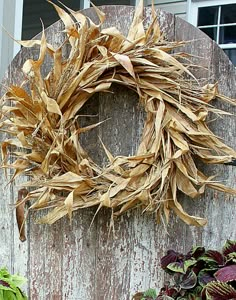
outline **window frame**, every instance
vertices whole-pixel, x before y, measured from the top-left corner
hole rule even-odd
[[[20,49],[20,45],[13,40],[4,30],[5,29],[13,36],[15,40],[21,40],[22,18],[23,4],[23,0],[7,0],[9,1],[0,0],[0,27],[1,25],[0,32],[0,80],[2,79],[6,71],[9,64]]]
[[[14,38],[17,40],[21,40],[22,29],[23,13],[23,1],[25,0],[16,0],[15,5],[15,18],[14,23],[15,21],[14,28]],[[13,52],[14,56],[20,51],[21,47],[18,43],[15,42],[14,45]]]
[[[93,2],[89,0],[80,0],[81,2],[80,1],[81,7],[84,7],[81,9],[85,9],[90,7],[90,2]],[[135,6],[137,5],[139,0],[130,0],[130,5],[134,5]]]
[[[215,1],[209,0],[202,0],[200,1],[190,1],[188,13],[188,22],[200,29],[203,28],[217,28],[230,26],[235,25],[236,27],[236,21],[235,23],[225,24],[222,26],[220,26],[220,16],[218,16],[218,20],[217,25],[215,25],[197,26],[198,18],[198,9],[201,8],[215,6],[219,6],[220,8],[219,7],[220,11],[222,5],[233,4],[231,0],[213,0]],[[218,34],[217,35],[217,39],[216,41],[219,46],[223,49],[236,49],[236,43],[224,44],[219,44],[219,30],[217,30]]]

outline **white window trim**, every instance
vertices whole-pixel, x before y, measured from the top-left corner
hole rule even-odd
[[[90,7],[90,0],[81,0],[82,4],[81,2],[81,5],[80,5],[82,9],[85,9]]]
[[[215,1],[210,0],[206,0],[194,1],[188,0],[188,19],[187,17],[188,22],[197,27],[198,15],[198,9],[202,7],[217,6],[219,6],[229,4],[235,4],[231,2],[233,1],[231,0],[213,0]],[[230,44],[219,44],[219,46],[223,49],[229,49],[236,48],[236,43],[232,43]],[[200,26],[199,28],[213,27],[217,27],[220,25],[216,25],[214,26],[211,25],[207,26]],[[231,23],[233,24],[225,24],[224,26],[236,25],[236,23]]]
[[[204,0],[196,1],[188,0],[188,14],[187,21],[192,24],[192,25],[197,26],[198,12],[198,8],[203,7],[214,6],[218,6],[228,4],[234,4],[232,0],[213,0],[215,1],[209,0]]]
[[[90,0],[80,0],[80,5],[82,9],[85,9],[90,7]],[[129,2],[133,3],[131,2],[135,3],[132,5],[137,5],[139,1],[140,0],[132,0]]]
[[[11,38],[4,29],[5,29],[17,40],[21,40],[22,20],[23,4],[23,0],[0,0],[0,82],[2,77],[3,77],[8,65],[12,60],[15,55],[17,54],[21,47],[15,42]]]
[[[23,0],[16,0],[15,7],[15,16],[14,33],[14,39],[17,40],[21,40],[22,32],[22,27],[23,9]],[[18,43],[15,42],[14,44],[13,53],[14,56],[20,51],[21,47]]]

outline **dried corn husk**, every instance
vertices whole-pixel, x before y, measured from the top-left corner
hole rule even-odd
[[[56,49],[47,43],[43,30],[41,41],[21,43],[29,47],[40,43],[40,51],[38,60],[30,59],[24,62],[23,71],[31,88],[29,92],[21,86],[10,86],[7,92],[2,99],[2,115],[0,129],[8,132],[11,137],[1,144],[3,168],[12,168],[14,172],[11,182],[19,175],[28,175],[29,181],[23,185],[31,190],[22,202],[32,200],[30,209],[49,209],[48,213],[38,222],[52,224],[67,214],[71,220],[73,211],[83,208],[95,206],[111,208],[115,216],[137,206],[142,206],[145,211],[155,212],[158,220],[165,219],[168,223],[171,209],[188,225],[202,226],[206,224],[206,219],[190,215],[184,211],[177,197],[178,190],[192,198],[199,196],[207,187],[236,195],[236,191],[206,177],[196,166],[194,159],[196,157],[209,164],[230,162],[236,156],[236,152],[225,144],[211,132],[205,120],[210,113],[225,114],[225,112],[215,109],[210,103],[215,97],[235,105],[235,101],[218,94],[217,85],[209,84],[203,87],[200,86],[186,65],[181,63],[181,53],[177,57],[170,51],[177,47],[182,46],[184,42],[168,42],[160,32],[157,17],[153,9],[151,25],[145,30],[143,24],[143,1],[139,2],[127,38],[114,27],[100,30],[100,25],[104,22],[105,16],[99,9],[95,8],[101,23],[97,25],[80,13],[67,9],[68,13],[53,3],[65,27],[65,31],[71,48],[68,58],[62,60],[62,49],[68,44],[64,43]],[[141,142],[135,156],[124,156],[114,157],[109,151],[109,145],[102,145],[110,163],[104,167],[98,166],[88,155],[79,142],[80,134],[101,124],[96,124],[83,128],[74,120],[86,101],[94,94],[101,91],[108,91],[114,82],[131,88],[136,91],[147,115]],[[44,79],[40,70],[48,50],[53,59],[53,67]],[[9,162],[9,151],[14,155],[14,162]],[[186,75],[193,80],[184,80]]]

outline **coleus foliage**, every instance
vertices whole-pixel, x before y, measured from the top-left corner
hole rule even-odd
[[[0,268],[0,300],[27,300],[27,298],[21,290],[20,287],[22,285],[26,282],[25,278],[21,276],[16,274],[12,275],[8,272],[6,268],[2,268],[1,270]]]
[[[221,300],[236,299],[236,241],[227,240],[221,252],[214,250],[207,250],[203,247],[196,247],[194,248],[186,254],[179,253],[173,250],[169,250],[165,256],[161,260],[161,266],[166,272],[170,274],[173,279],[173,283],[163,287],[158,295],[151,297],[145,297],[149,293],[144,293],[141,299],[144,300],[150,299],[155,300],[169,300],[173,299],[182,300]]]

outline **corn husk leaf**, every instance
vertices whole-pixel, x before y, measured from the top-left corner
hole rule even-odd
[[[1,100],[1,111],[0,130],[7,133],[10,137],[1,143],[2,168],[14,170],[10,183],[19,175],[27,175],[29,180],[22,185],[31,189],[26,198],[31,201],[30,210],[46,210],[46,215],[37,222],[52,224],[67,215],[72,219],[73,211],[87,207],[98,206],[97,213],[102,206],[112,209],[112,215],[117,216],[140,205],[144,211],[155,212],[159,221],[164,218],[168,223],[171,209],[188,225],[203,226],[207,223],[205,218],[193,216],[185,211],[178,200],[179,191],[193,199],[204,193],[206,187],[235,195],[235,190],[214,180],[214,176],[208,177],[199,171],[195,161],[196,157],[204,163],[212,164],[227,163],[236,158],[236,152],[227,145],[209,129],[207,121],[209,114],[223,115],[227,113],[215,108],[211,101],[216,98],[229,104],[236,105],[235,100],[219,94],[217,84],[208,84],[201,87],[191,72],[190,56],[181,51],[176,54],[173,50],[184,45],[184,41],[169,42],[163,38],[154,8],[152,10],[152,20],[147,28],[144,27],[142,0],[137,7],[127,38],[115,27],[101,28],[106,15],[95,6],[93,7],[99,18],[99,24],[95,24],[91,19],[64,6],[65,10],[48,0],[56,10],[65,27],[65,41],[56,47],[48,43],[43,29],[41,40],[23,41],[19,43],[26,47],[40,46],[38,60],[29,59],[24,62],[23,71],[27,79],[28,87],[11,85]],[[100,125],[105,121],[83,126],[77,117],[84,105],[96,92],[108,92],[113,82],[124,85],[137,92],[140,102],[146,113],[146,119],[140,144],[135,156],[114,156],[109,150],[109,146],[100,141],[109,162],[105,167],[98,166],[87,153],[80,143],[80,135]],[[48,51],[52,57],[53,65],[44,78],[40,70]],[[64,48],[69,46],[70,52],[65,59],[62,55]],[[187,57],[189,62],[183,64],[181,59]]]

